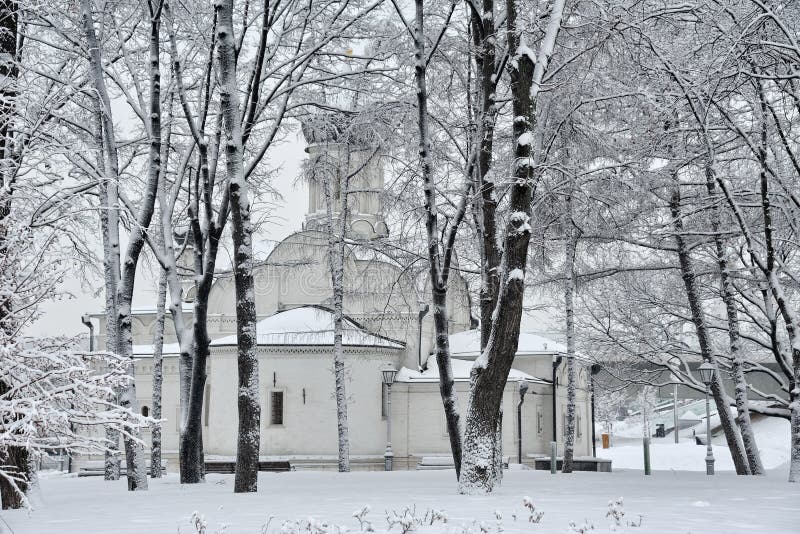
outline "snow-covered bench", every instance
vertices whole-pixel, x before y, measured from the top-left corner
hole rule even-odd
[[[235,461],[223,460],[207,460],[205,463],[205,469],[206,473],[212,473],[231,474],[235,473]],[[258,461],[258,470],[266,472],[285,472],[293,470],[290,461]]]
[[[574,456],[573,461],[574,471],[607,472],[611,472],[611,468],[612,461],[609,459],[587,456]],[[551,464],[551,457],[542,455],[529,455],[528,458],[532,457],[534,462],[534,466],[536,470],[550,470]],[[556,456],[557,470],[562,470],[563,460],[563,456]]]
[[[91,461],[81,466],[78,472],[78,477],[103,476],[105,472],[104,462],[100,461]],[[167,460],[161,460],[161,469],[162,473],[166,473],[167,467]],[[120,476],[126,476],[126,467],[124,461],[120,467]],[[147,474],[151,476],[151,462],[147,461],[146,464]]]
[[[418,463],[416,469],[419,470],[437,470],[454,469],[454,464],[452,456],[423,456]],[[509,462],[509,457],[505,456],[503,459],[503,468],[507,470]]]

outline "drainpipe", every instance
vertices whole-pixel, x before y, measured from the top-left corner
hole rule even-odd
[[[89,351],[92,352],[94,351],[94,327],[89,314],[83,314],[81,317],[82,324],[86,326],[89,330]],[[73,461],[72,456],[73,455],[69,454],[67,460],[67,472],[70,473],[72,472],[72,467]],[[70,423],[70,428],[73,432],[74,430],[72,423]]]
[[[522,406],[527,392],[529,387],[528,383],[523,381],[519,383],[519,391],[520,399],[517,407],[518,437],[518,463],[522,465]]]
[[[425,304],[418,313],[418,367],[421,371],[422,367],[422,347],[421,343],[422,337],[422,321],[429,311],[429,305]]]
[[[94,327],[89,314],[83,314],[81,318],[81,322],[89,329],[89,351],[92,352],[94,351]]]
[[[557,371],[563,360],[563,356],[553,356],[552,371],[552,415],[553,419],[552,423],[553,435],[553,441],[557,443],[557,388],[558,384]]]
[[[591,407],[592,442],[592,453],[593,457],[596,457],[596,438],[595,415],[595,375],[597,375],[601,369],[600,364],[593,364],[590,369]]]

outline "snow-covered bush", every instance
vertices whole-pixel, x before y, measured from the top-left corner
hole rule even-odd
[[[523,506],[527,509],[529,513],[528,522],[533,523],[539,523],[542,519],[544,515],[544,512],[536,510],[535,506],[531,498],[526,495],[523,499]]]
[[[42,455],[50,453],[97,454],[105,452],[109,443],[97,430],[107,427],[115,428],[125,436],[130,430],[146,423],[144,418],[114,404],[115,392],[124,387],[132,380],[126,373],[129,362],[113,354],[81,352],[74,338],[24,338],[21,333],[37,316],[37,307],[42,301],[55,297],[55,286],[62,278],[62,267],[58,261],[46,261],[46,252],[50,242],[37,242],[23,225],[4,226],[4,250],[0,257],[0,488],[4,507],[19,507],[29,505],[25,497],[32,464]]]

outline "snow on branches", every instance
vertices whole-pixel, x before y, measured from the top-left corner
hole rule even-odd
[[[55,295],[54,287],[62,278],[62,262],[46,260],[54,243],[52,239],[36,240],[27,227],[17,223],[13,213],[0,224],[2,252],[0,256],[0,484],[4,491],[16,493],[16,497],[4,495],[3,503],[28,505],[24,495],[29,477],[30,463],[48,453],[65,452],[71,455],[103,453],[109,446],[101,431],[105,427],[116,428],[126,436],[135,428],[146,423],[146,419],[114,404],[115,392],[129,385],[132,378],[125,373],[130,361],[112,354],[82,352],[75,338],[26,338],[21,333],[37,316],[38,303]]]

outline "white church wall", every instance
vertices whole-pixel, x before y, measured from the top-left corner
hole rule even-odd
[[[260,352],[259,359],[262,417],[262,433],[261,454],[271,456],[335,456],[337,452],[337,427],[331,354],[308,348],[299,348],[298,352],[276,348],[272,352]],[[349,350],[345,358],[350,378],[348,385],[351,455],[381,455],[385,447],[385,422],[381,416],[381,369],[388,361],[397,367],[400,357],[385,350]],[[208,436],[205,440],[207,454],[230,455],[235,453],[237,424],[236,405],[237,378],[235,348],[215,348],[211,361],[210,422]],[[272,392],[283,393],[283,424],[271,424]]]

